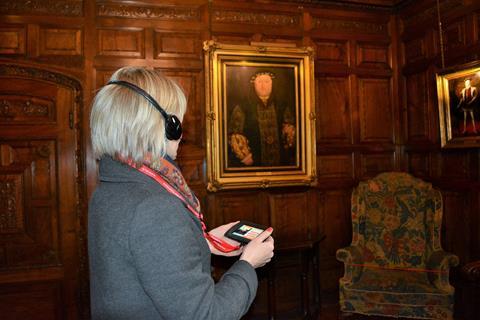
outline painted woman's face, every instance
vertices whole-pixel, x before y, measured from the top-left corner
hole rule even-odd
[[[254,86],[256,94],[260,97],[269,97],[272,91],[272,79],[269,75],[265,74],[264,75],[260,75],[255,78],[254,82]]]

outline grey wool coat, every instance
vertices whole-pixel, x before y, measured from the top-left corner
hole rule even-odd
[[[211,254],[207,243],[203,236],[199,221],[176,197],[170,194],[153,179],[130,167],[108,157],[100,159],[99,175],[100,182],[89,203],[88,246],[90,272],[91,310],[93,319],[176,319],[217,319],[221,320],[238,319],[247,312],[255,296],[258,284],[256,273],[252,266],[244,261],[236,261],[216,284],[211,276]]]

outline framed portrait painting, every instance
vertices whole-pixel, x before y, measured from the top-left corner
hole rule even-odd
[[[471,64],[455,67],[454,69],[444,70],[436,75],[440,126],[441,134],[441,146],[445,148],[457,148],[480,147],[480,63],[476,62]]]
[[[224,189],[306,185],[312,185],[316,182],[315,126],[313,76],[313,50],[309,48],[283,47],[272,45],[231,45],[208,41],[204,43],[206,71],[207,162],[208,190],[213,191]]]

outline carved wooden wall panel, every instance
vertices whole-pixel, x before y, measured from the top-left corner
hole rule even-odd
[[[270,216],[270,222],[272,227],[274,228],[278,245],[293,243],[299,243],[313,238],[312,222],[315,222],[315,214],[310,213],[313,208],[308,207],[308,193],[291,193],[289,194],[269,194]]]
[[[257,39],[251,39],[251,41],[266,41],[266,36],[269,42],[275,42],[279,40],[285,40],[294,37],[301,41],[302,35],[302,25],[303,19],[301,11],[294,7],[280,4],[276,5],[257,3],[253,6],[249,3],[225,1],[213,2],[211,14],[211,32],[214,37],[221,36],[227,34],[232,35],[249,34],[249,38],[257,34]]]
[[[187,98],[187,112],[184,117],[185,129],[183,132],[182,140],[184,144],[192,144],[200,148],[203,146],[203,135],[197,133],[204,132],[204,127],[205,111],[203,99],[203,91],[201,91],[203,80],[203,73],[199,70],[183,71],[181,72],[165,70],[163,72],[168,76],[175,80],[182,88]]]
[[[109,80],[115,71],[117,69],[108,69],[106,70],[102,69],[98,69],[94,71],[95,84],[95,88],[96,90],[100,88],[106,84]]]
[[[407,105],[406,115],[407,119],[407,133],[408,141],[421,141],[430,140],[429,130],[431,121],[433,121],[431,115],[436,113],[430,107],[429,101],[427,77],[427,73],[422,72],[417,74],[407,75],[405,78],[407,89],[406,105]]]
[[[360,67],[370,68],[391,69],[391,56],[390,49],[388,44],[368,43],[357,43],[357,65]]]
[[[79,29],[63,29],[40,27],[39,34],[39,44],[40,42],[39,51],[39,55],[81,55],[83,52],[82,43],[82,31]]]
[[[23,187],[21,175],[8,174],[2,177],[0,187],[1,193],[1,206],[5,209],[0,216],[0,233],[9,233],[14,232],[14,233],[23,231],[24,227],[23,221],[24,221],[23,207],[22,188]],[[2,254],[3,261],[2,265],[7,265],[6,251],[4,247],[2,247]]]
[[[132,1],[124,4],[106,0],[107,1],[97,0],[96,12],[98,17],[114,17],[136,19],[154,19],[172,21],[180,20],[181,21],[200,21],[201,15],[199,6],[193,7],[182,5],[176,5],[176,6],[166,3],[157,3],[147,4],[143,2],[136,1]]]
[[[316,96],[321,98],[317,99],[316,104],[317,125],[316,129],[317,141],[320,143],[336,143],[347,144],[351,143],[352,138],[351,127],[351,111],[349,98],[351,94],[348,77],[317,77],[316,82]]]
[[[480,40],[480,10],[474,13],[474,23],[473,21],[474,27],[474,39],[471,39],[475,42],[478,43]]]
[[[197,186],[201,188],[203,185],[204,180],[203,167],[203,163],[194,158],[189,160],[187,153],[183,152],[182,157],[178,162],[181,168],[183,176],[189,181],[189,186]]]
[[[58,25],[47,23],[9,23],[0,27],[0,55],[15,57],[22,55],[27,57],[33,61],[54,65],[63,66],[80,66],[84,64],[83,49],[84,34],[82,27],[77,27],[77,23],[65,26]]]
[[[350,210],[351,188],[331,190],[320,192],[318,195],[319,226],[326,237],[320,246],[321,257],[320,262],[320,276],[322,288],[327,291],[334,290],[338,287],[338,280],[340,275],[343,271],[335,257],[337,249],[347,246],[351,240],[351,215]]]
[[[12,163],[2,169],[7,170],[8,174],[3,174],[1,179],[2,199],[2,205],[6,206],[7,210],[1,214],[0,232],[6,237],[1,241],[5,254],[5,264],[0,266],[1,268],[10,269],[22,266],[54,266],[59,262],[58,225],[52,224],[52,221],[58,221],[58,210],[55,204],[57,189],[55,182],[55,173],[52,169],[57,167],[55,160],[55,142],[50,140],[28,142],[30,141],[2,141],[10,147],[15,155]]]
[[[393,143],[393,134],[394,122],[391,84],[390,79],[372,78],[359,78],[358,83],[359,115],[360,127],[360,142],[384,142]]]
[[[442,242],[445,249],[458,255],[463,266],[470,256],[470,243],[471,239],[470,234],[470,222],[471,218],[469,212],[470,205],[467,193],[451,191],[443,191],[444,211],[443,223],[444,229],[444,237]]]
[[[410,63],[426,58],[426,47],[425,38],[421,37],[417,38],[416,38],[405,41],[404,46],[405,63]]]
[[[363,34],[371,34],[388,35],[388,30],[387,23],[380,23],[377,21],[382,20],[377,17],[376,21],[353,20],[353,19],[344,17],[344,19],[333,19],[326,17],[315,16],[313,19],[313,25],[314,29],[326,31],[340,32],[345,33],[356,32],[360,32]]]
[[[209,207],[212,206],[211,211],[212,215],[208,217],[212,223],[218,225],[238,220],[241,218],[250,221],[257,221],[260,223],[269,224],[269,217],[264,215],[265,211],[269,209],[261,203],[264,203],[262,194],[249,192],[247,193],[239,193],[218,195],[209,197]]]
[[[230,33],[223,34],[219,33],[222,31],[220,31],[215,34],[212,38],[221,43],[226,43],[244,45],[250,45],[251,41],[253,41],[254,35],[253,33],[247,35],[243,34],[240,35],[236,34],[228,34]]]
[[[395,171],[396,166],[395,165],[395,156],[394,152],[389,154],[360,154],[360,175],[361,179],[367,179],[372,178],[378,174],[384,172],[391,171]]]
[[[83,4],[84,0],[4,0],[0,5],[0,13],[3,14],[32,15],[43,15],[47,16],[51,15],[70,16],[81,16],[83,13]]]
[[[154,57],[158,59],[195,59],[202,60],[202,41],[200,33],[188,32],[173,32],[169,30],[155,30],[155,50]]]
[[[285,13],[264,13],[266,12],[255,10],[257,11],[246,12],[240,9],[231,10],[225,9],[217,9],[212,12],[212,18],[213,22],[220,23],[256,25],[266,25],[281,26],[298,27],[300,23],[301,19],[300,14],[294,15],[289,15]]]
[[[317,156],[317,165],[318,175],[319,179],[352,179],[354,176],[353,158],[353,154],[340,155],[321,155]]]
[[[112,56],[136,58],[145,58],[145,39],[144,30],[140,28],[130,28],[126,29],[98,29],[98,54],[101,56]]]
[[[8,55],[10,54],[17,55],[21,55],[25,54],[26,50],[26,29],[23,27],[11,27],[13,28],[5,27],[0,27],[0,54],[4,54]]]
[[[18,284],[7,287],[0,287],[0,310],[8,310],[8,312],[2,313],[2,319],[7,320],[27,319],[50,320],[59,320],[65,318],[61,308],[62,303],[61,282],[49,281],[44,283],[32,283]]]
[[[445,26],[444,33],[444,38],[445,50],[450,54],[458,55],[459,50],[465,49],[466,39],[465,27],[466,22],[464,18],[457,21],[450,22]]]
[[[317,61],[324,63],[343,64],[341,65],[347,66],[349,63],[349,42],[344,41],[320,40],[318,41],[314,41],[316,48],[316,53],[315,57]]]
[[[79,252],[81,244],[77,235],[81,232],[77,228],[80,216],[78,202],[81,198],[78,189],[76,172],[80,172],[75,164],[80,142],[76,139],[75,118],[79,119],[78,92],[79,84],[70,79],[54,73],[17,66],[1,66],[0,71],[0,94],[1,98],[0,117],[0,210],[0,244],[2,257],[0,261],[0,308],[8,303],[9,309],[2,308],[2,317],[11,319],[23,316],[27,319],[40,318],[59,319],[64,315],[77,312],[75,301],[79,296]],[[40,312],[39,317],[35,316],[34,310]]]
[[[439,175],[444,179],[448,179],[467,180],[471,174],[470,169],[469,158],[468,153],[464,154],[460,153],[446,153],[442,154],[439,160],[440,162],[440,170]]]
[[[471,252],[476,253],[480,251],[480,216],[477,214],[470,214],[472,213],[476,213],[480,212],[480,190],[475,190],[470,193],[469,209],[470,213],[469,215],[470,219],[470,224],[471,228],[470,231],[471,239],[471,243],[468,262],[469,261],[476,258],[474,254],[473,256]]]
[[[5,125],[20,123],[32,123],[36,121],[41,121],[42,123],[49,122],[51,123],[55,122],[55,105],[54,100],[50,97],[20,96],[16,96],[0,95],[0,122],[4,122]]]
[[[427,153],[418,153],[412,152],[407,154],[408,158],[408,171],[415,176],[424,179],[428,178],[431,174],[430,155]]]

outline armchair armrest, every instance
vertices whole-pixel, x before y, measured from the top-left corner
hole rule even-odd
[[[361,249],[356,246],[347,246],[349,247],[342,248],[337,250],[336,255],[337,260],[341,261],[347,264],[359,264],[363,262],[362,259]]]
[[[340,281],[344,282],[344,284],[349,284],[358,280],[362,273],[363,269],[362,265],[363,259],[360,248],[356,246],[351,246],[343,248],[337,250],[336,255],[337,260],[341,261],[345,264],[345,268],[344,277]]]
[[[453,293],[454,289],[449,282],[449,271],[451,267],[456,267],[459,263],[459,258],[455,255],[446,252],[442,250],[438,250],[433,252],[427,262],[427,269],[431,271],[428,273],[428,277],[431,283],[436,287],[446,292]]]
[[[469,282],[478,286],[480,285],[480,260],[470,262],[463,266],[461,270],[463,276],[465,280]]]

